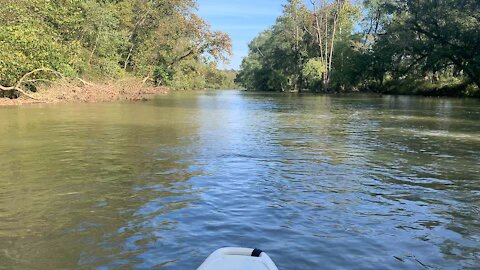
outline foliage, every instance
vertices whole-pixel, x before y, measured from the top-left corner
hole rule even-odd
[[[306,82],[309,87],[316,87],[321,84],[322,79],[322,75],[326,72],[325,67],[325,66],[321,61],[319,58],[313,58],[309,60],[308,61],[303,68],[302,73],[303,77],[305,78]]]
[[[381,59],[379,71],[383,76],[390,74],[395,78],[410,77],[416,79],[423,78],[438,82],[438,76],[448,76],[463,77],[480,86],[480,20],[478,14],[480,14],[480,4],[476,0],[458,1],[451,0],[439,1],[427,1],[423,0],[411,2],[392,2],[388,4],[388,10],[393,18],[388,24],[384,25],[385,33],[378,37],[378,41],[373,48],[373,56],[377,59]]]
[[[51,67],[60,71],[71,70],[69,66],[71,64],[69,60],[71,51],[77,49],[78,45],[72,42],[66,43],[59,43],[60,35],[52,32],[48,24],[41,23],[32,18],[26,9],[30,4],[26,1],[7,1],[0,4],[0,12],[3,16],[0,17],[0,57],[0,84],[12,85],[22,76],[26,73],[36,68],[43,66]],[[38,8],[33,11],[40,11]]]
[[[257,90],[267,90],[298,91],[303,89],[318,90],[329,90],[324,86],[332,75],[336,65],[341,62],[332,60],[337,57],[336,49],[342,44],[342,54],[350,53],[350,37],[360,13],[359,7],[344,1],[324,2],[319,10],[316,5],[313,10],[309,10],[303,2],[290,0],[284,7],[284,12],[277,20],[276,24],[270,29],[262,33],[252,41],[249,47],[249,55],[244,60],[237,78],[237,82],[248,89]]]
[[[346,0],[311,0],[308,7],[299,1],[287,1],[283,13],[272,28],[261,34],[251,42],[249,54],[243,61],[237,80],[244,87],[255,90],[293,90],[308,89],[316,91],[335,91],[359,89],[393,93],[411,93],[441,95],[476,95],[480,82],[480,2],[476,0],[444,0],[440,1],[422,0],[417,1],[371,0],[362,1],[362,6]],[[399,92],[393,89],[399,87]],[[408,88],[402,86],[409,84]]]
[[[34,69],[42,67],[54,69],[68,76],[79,76],[96,79],[117,78],[128,72],[144,78],[148,76],[158,85],[178,86],[190,88],[205,87],[206,76],[212,72],[221,75],[222,71],[217,70],[216,63],[226,61],[231,52],[231,40],[225,33],[211,31],[209,25],[195,14],[196,4],[194,0],[93,0],[0,0],[0,85],[11,86],[24,74]],[[197,79],[191,78],[187,84],[182,79],[196,73]],[[199,72],[207,67],[209,71]]]
[[[284,7],[284,14],[277,19],[277,23],[270,29],[262,33],[249,44],[249,56],[245,58],[242,64],[241,70],[237,77],[237,82],[248,89],[261,90],[299,90],[303,85],[302,70],[308,55],[308,46],[305,46],[307,40],[311,38],[305,28],[303,27],[309,19],[309,14],[305,5],[300,0],[289,0]]]

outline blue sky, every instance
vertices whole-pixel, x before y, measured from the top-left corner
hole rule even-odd
[[[230,64],[225,67],[238,69],[244,56],[248,55],[248,44],[256,35],[275,23],[275,19],[281,14],[284,1],[280,0],[198,0],[199,15],[211,24],[212,29],[224,31],[229,34],[232,39],[233,45],[233,54]]]

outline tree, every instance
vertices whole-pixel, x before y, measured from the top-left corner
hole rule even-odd
[[[408,14],[405,18],[404,23],[408,30],[416,34],[416,44],[412,48],[412,54],[419,59],[423,57],[427,60],[425,63],[433,71],[446,67],[452,64],[459,69],[463,70],[470,80],[480,87],[480,2],[473,0],[457,1],[453,0],[435,1],[430,1],[422,0],[418,1],[407,2],[407,10]],[[415,64],[420,60],[416,60],[411,64]]]
[[[271,88],[272,84],[270,82],[272,77],[270,76],[273,72],[271,61],[276,61],[272,57],[272,46],[273,32],[271,28],[259,34],[249,45],[249,53],[247,57],[242,60],[241,69],[236,78],[236,82],[241,85],[250,90],[279,90],[282,86],[280,81],[280,88]]]
[[[224,33],[211,30],[209,25],[195,14],[196,2],[192,0],[60,0],[53,1],[35,0],[0,0],[0,84],[7,88],[17,84],[25,74],[37,69],[47,68],[72,77],[80,76],[97,79],[116,78],[128,72],[134,75],[150,78],[156,84],[175,86],[175,76],[182,77],[187,73],[192,74],[186,66],[199,71],[213,63],[226,61],[231,52],[231,42],[229,36]],[[52,79],[51,74],[40,72],[33,74],[36,79]],[[206,76],[206,72],[196,72],[202,76]]]
[[[242,85],[250,89],[263,90],[299,90],[305,88],[309,88],[313,90],[328,89],[334,69],[346,67],[344,59],[337,56],[335,48],[341,43],[341,50],[339,55],[347,55],[346,51],[350,48],[350,37],[353,31],[360,9],[351,3],[343,1],[337,1],[331,2],[321,1],[322,7],[318,8],[318,3],[312,2],[314,10],[310,11],[301,1],[287,1],[283,13],[272,28],[262,33],[250,43],[249,55],[244,61],[237,79]],[[321,72],[321,78],[322,84],[317,84],[317,72]],[[338,59],[338,63],[334,62]]]
[[[283,15],[277,19],[277,23],[274,27],[274,35],[278,38],[281,43],[285,44],[286,48],[285,56],[288,56],[290,62],[291,58],[291,68],[289,74],[287,74],[289,83],[288,87],[292,90],[298,91],[302,86],[303,81],[302,76],[302,67],[305,61],[306,55],[305,44],[305,40],[307,33],[304,29],[308,19],[308,11],[302,0],[288,0],[286,4],[282,7],[284,8]]]
[[[284,12],[277,20],[276,24],[252,41],[248,57],[244,61],[237,79],[245,87],[253,89],[276,90],[295,89],[298,85],[317,91],[341,91],[361,89],[387,91],[385,87],[409,85],[404,93],[419,91],[422,87],[430,94],[432,89],[450,88],[447,92],[455,92],[460,95],[470,83],[480,87],[480,2],[475,0],[436,0],[402,1],[388,0],[364,0],[362,8],[355,2],[343,0],[309,0],[311,10],[306,10],[300,1],[288,1],[284,8]],[[318,84],[319,71],[321,79]]]
[[[348,30],[352,31],[353,24],[358,18],[359,9],[347,1],[341,0],[335,0],[331,2],[324,0],[310,0],[313,8],[314,27],[321,61],[324,65],[322,77],[323,85],[324,89],[328,90],[333,67],[334,67],[333,62],[335,49],[338,39],[336,36],[343,31],[350,34],[352,32],[347,32],[345,28],[351,28]]]
[[[374,69],[373,72],[379,74],[382,82],[385,73],[397,80],[407,77],[421,81],[429,78],[433,83],[438,80],[439,74],[443,74],[443,77],[458,76],[463,72],[471,82],[480,85],[480,22],[479,18],[480,4],[475,0],[459,1],[448,0],[442,1],[392,1],[386,2],[380,7],[375,7],[391,19],[383,21],[382,34],[377,36],[371,52]]]

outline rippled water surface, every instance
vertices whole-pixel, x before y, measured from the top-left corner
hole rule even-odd
[[[214,250],[223,246],[259,247],[267,251],[281,269],[480,269],[480,102],[475,100],[399,97],[378,97],[356,96],[347,97],[245,93],[234,91],[176,93],[143,103],[29,106],[0,108],[0,269],[194,269]]]

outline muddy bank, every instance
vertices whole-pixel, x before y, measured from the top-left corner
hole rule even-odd
[[[37,92],[30,94],[35,100],[21,95],[18,99],[0,98],[0,106],[9,106],[29,104],[48,103],[86,103],[107,102],[127,100],[134,101],[138,101],[151,99],[156,95],[168,93],[169,89],[165,87],[156,87],[145,85],[141,82],[129,80],[120,81],[105,83],[94,83],[86,85],[74,85],[68,84],[56,85],[45,87],[40,87]]]

